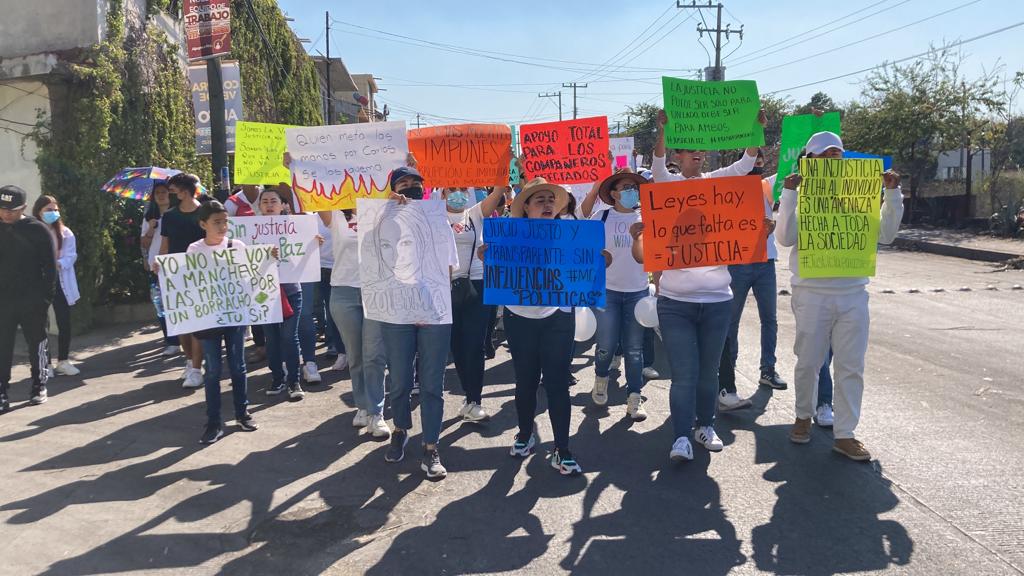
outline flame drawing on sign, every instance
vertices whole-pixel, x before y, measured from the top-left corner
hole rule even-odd
[[[328,188],[321,182],[314,178],[311,182],[308,189],[301,185],[293,172],[292,179],[292,188],[302,211],[315,211],[327,209],[341,209],[353,207],[357,198],[386,198],[390,193],[389,173],[383,186],[378,185],[375,180],[371,177],[368,184],[365,176],[360,175],[356,181],[350,172],[346,172],[340,186],[333,184]]]

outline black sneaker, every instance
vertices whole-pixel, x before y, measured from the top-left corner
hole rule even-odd
[[[236,422],[240,430],[247,432],[250,432],[258,430],[258,427],[254,419],[251,414],[246,413],[241,418],[236,418]]]
[[[202,444],[212,444],[219,440],[223,435],[223,430],[222,425],[210,423],[206,427],[204,432],[199,442]]]
[[[428,479],[438,479],[446,477],[447,471],[441,462],[437,448],[429,450],[425,448],[421,463],[421,469],[425,472]]]
[[[568,384],[570,387],[574,386],[578,384],[578,380],[576,376],[573,374],[569,374],[568,380]]]
[[[47,390],[45,385],[37,385],[33,386],[31,395],[30,400],[30,405],[38,405],[46,402],[48,398]]]
[[[9,398],[6,392],[2,392],[4,393],[0,393],[0,413],[9,412],[10,406]]]
[[[283,382],[274,382],[266,391],[266,395],[280,395],[285,391],[286,387]]]
[[[555,449],[551,456],[550,460],[551,466],[557,470],[563,475],[577,475],[582,473],[582,469],[573,457],[570,451],[566,449]]]
[[[788,387],[787,381],[783,380],[774,370],[770,372],[762,372],[759,379],[759,384],[777,390],[786,390]]]
[[[290,400],[302,400],[305,394],[299,383],[295,381],[295,383],[288,385],[288,396]]]
[[[408,431],[395,428],[391,436],[390,445],[385,455],[385,461],[392,463],[403,461],[405,448],[408,441]]]

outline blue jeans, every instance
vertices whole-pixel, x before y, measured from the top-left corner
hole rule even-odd
[[[760,321],[760,372],[763,374],[775,371],[778,323],[777,322],[777,291],[775,261],[771,260],[767,262],[741,265],[730,265],[729,270],[732,278],[731,287],[733,293],[731,322],[720,364],[719,388],[736,393],[735,368],[738,355],[738,330],[748,294],[752,288],[757,305]]]
[[[396,324],[380,322],[391,380],[390,397],[395,426],[400,429],[408,431],[412,427],[411,398],[414,364],[418,367],[417,373],[420,390],[421,421],[424,445],[437,445],[443,420],[443,386],[451,335],[451,324],[429,325]]]
[[[221,395],[220,378],[222,366],[221,341],[225,343],[229,370],[231,376],[233,401],[236,420],[246,414],[248,402],[247,395],[247,378],[244,352],[245,326],[239,327],[226,327],[222,338],[201,340],[205,366],[204,382],[208,424],[218,425],[222,423],[221,414]]]
[[[461,386],[466,396],[466,402],[481,403],[485,364],[484,349],[489,317],[494,315],[494,306],[483,304],[483,280],[471,280],[477,292],[477,297],[453,309],[453,318],[451,344],[452,354]]]
[[[295,309],[295,313],[299,316],[298,323],[298,332],[301,354],[303,362],[316,362],[316,330],[313,317],[316,304],[316,289],[320,282],[307,282],[301,284],[302,300],[302,309]]]
[[[302,305],[302,292],[297,292],[288,296],[288,301],[294,312],[292,316],[280,323],[263,325],[265,334],[268,362],[275,384],[286,381],[283,366],[287,367],[287,385],[296,384],[299,378],[299,343],[298,328],[300,312]]]
[[[344,355],[345,349],[339,329],[333,317],[330,307],[332,288],[330,284],[330,277],[332,272],[331,268],[321,268],[321,279],[316,291],[317,297],[316,302],[313,307],[313,314],[317,332],[323,332],[326,337],[326,344],[328,351],[333,351]]]
[[[691,436],[695,421],[698,426],[710,426],[714,423],[718,391],[718,370],[724,344],[728,332],[732,306],[731,301],[702,304],[673,300],[663,296],[658,298],[658,314],[661,331],[671,370],[670,405],[671,416],[676,437]]]
[[[830,370],[833,354],[831,347],[825,362],[819,371],[818,387],[817,408],[826,405],[832,406],[833,390],[833,382]]]
[[[336,286],[331,289],[330,306],[331,314],[336,319],[344,341],[348,343],[346,351],[354,398],[357,408],[371,415],[378,415],[383,413],[385,394],[385,375],[386,357],[380,322],[364,318],[360,288]]]
[[[606,307],[602,310],[597,308],[593,309],[597,322],[596,338],[597,346],[595,361],[595,374],[599,377],[607,377],[613,356],[620,345],[624,357],[626,382],[629,393],[640,393],[644,383],[642,373],[644,366],[643,350],[644,346],[644,328],[635,318],[634,308],[637,302],[650,294],[647,289],[635,292],[622,292],[611,290],[606,290]]]

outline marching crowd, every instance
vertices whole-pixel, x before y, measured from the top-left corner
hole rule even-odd
[[[783,391],[788,385],[776,370],[777,299],[776,265],[778,246],[791,247],[792,308],[796,326],[794,385],[796,417],[789,436],[794,443],[810,442],[812,422],[834,429],[834,450],[854,460],[870,460],[870,453],[854,435],[860,414],[869,323],[867,277],[809,279],[798,276],[797,200],[802,177],[795,173],[787,177],[775,212],[771,192],[775,176],[763,180],[768,260],[760,263],[669,270],[649,275],[643,267],[644,224],[641,217],[639,186],[643,183],[762,174],[765,159],[757,147],[747,148],[738,162],[704,173],[705,151],[665,149],[663,133],[667,118],[661,113],[650,168],[637,174],[624,168],[594,185],[579,204],[566,188],[535,178],[514,189],[434,189],[424,201],[426,185],[413,160],[389,176],[393,202],[444,201],[451,230],[448,262],[424,263],[449,268],[453,316],[451,324],[402,324],[370,320],[364,316],[359,269],[358,211],[319,212],[321,281],[283,285],[282,322],[168,337],[159,290],[157,256],[244,246],[229,235],[229,218],[295,213],[295,204],[287,187],[244,186],[223,203],[198,195],[198,178],[180,173],[154,186],[141,230],[154,304],[164,330],[163,355],[186,357],[182,378],[185,388],[205,388],[208,421],[200,442],[213,443],[224,435],[220,383],[224,351],[231,380],[235,422],[239,430],[254,431],[258,425],[248,411],[247,367],[266,359],[273,379],[265,394],[302,399],[303,387],[321,383],[315,356],[318,336],[324,337],[335,370],[348,369],[357,410],[351,424],[375,437],[391,439],[385,460],[403,461],[413,422],[412,396],[418,395],[422,437],[421,467],[430,479],[447,475],[439,453],[445,371],[451,357],[466,399],[459,413],[463,421],[480,422],[490,418],[482,397],[488,357],[493,357],[492,332],[500,316],[514,368],[518,430],[509,453],[526,458],[539,446],[534,427],[539,389],[543,387],[554,436],[549,463],[564,476],[583,472],[570,447],[570,389],[576,318],[572,308],[484,305],[484,218],[504,216],[537,219],[577,218],[601,221],[605,227],[606,306],[593,310],[597,320],[593,403],[601,407],[609,403],[609,374],[622,358],[627,417],[639,422],[647,417],[642,392],[645,380],[653,377],[653,340],[661,337],[671,371],[669,405],[675,438],[668,455],[675,461],[693,460],[695,444],[714,453],[724,447],[714,428],[716,413],[750,406],[737,392],[735,376],[740,318],[752,290],[760,319],[760,385]],[[32,376],[31,405],[46,402],[49,377],[79,373],[70,362],[70,308],[77,300],[75,236],[62,222],[58,200],[43,195],[26,215],[26,192],[15,186],[3,186],[0,199],[0,410],[7,411],[15,331],[20,326],[28,346]],[[894,239],[903,211],[899,174],[890,171],[881,176],[884,190],[879,241],[886,244]],[[842,158],[843,143],[836,134],[821,131],[810,138],[802,154],[810,158]],[[58,330],[58,363],[51,369],[45,327],[52,306]],[[654,291],[658,328],[647,328],[637,318],[637,306]],[[383,416],[386,398],[393,416],[390,425]],[[250,332],[253,345],[247,358],[244,342]]]

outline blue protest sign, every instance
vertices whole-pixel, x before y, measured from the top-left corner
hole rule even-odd
[[[889,170],[892,166],[892,156],[885,156],[873,155],[865,153],[852,151],[844,151],[843,158],[848,159],[883,159],[883,170]]]
[[[485,218],[483,231],[484,243],[488,245],[485,254],[484,303],[490,305],[603,307],[605,303],[605,263],[601,252],[604,248],[605,234],[603,224],[598,221],[550,220],[519,218]]]

